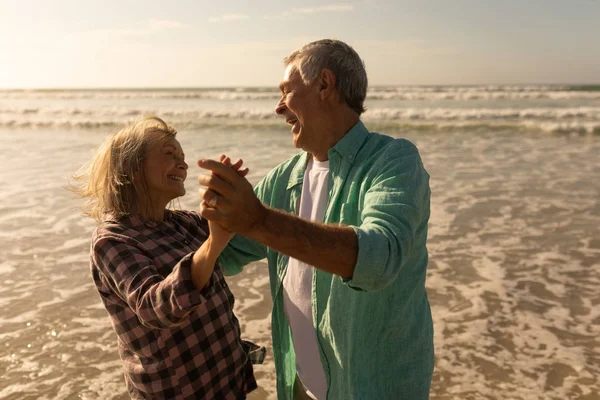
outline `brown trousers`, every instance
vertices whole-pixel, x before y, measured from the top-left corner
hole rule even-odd
[[[297,375],[294,384],[294,400],[314,400],[306,393],[306,389],[301,381]]]

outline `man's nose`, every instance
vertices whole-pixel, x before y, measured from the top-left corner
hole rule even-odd
[[[283,115],[284,112],[287,108],[284,101],[284,100],[283,96],[276,107],[275,112],[278,115]]]

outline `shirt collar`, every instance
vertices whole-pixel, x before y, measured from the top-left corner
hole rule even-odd
[[[173,218],[173,214],[171,210],[165,209],[164,220],[160,222],[146,220],[137,215],[128,215],[128,214],[118,217],[111,213],[106,213],[103,220],[105,222],[116,222],[128,226],[132,228],[144,228],[142,227],[154,228],[166,222],[170,222]]]
[[[339,154],[342,158],[353,164],[357,154],[369,134],[369,133],[362,121],[358,121],[328,152],[328,156],[330,161],[334,153]],[[287,188],[288,190],[303,183],[305,171],[309,156],[307,152],[304,152],[300,154],[298,161],[292,170]]]
[[[290,177],[287,188],[288,190],[292,188],[297,185],[301,185],[303,182],[305,170],[308,162],[308,152],[304,152],[299,155],[299,158],[291,172]]]
[[[341,138],[328,152],[329,159],[331,159],[334,152],[339,154],[344,159],[353,164],[357,154],[369,134],[369,133],[361,120],[352,127],[348,133]]]

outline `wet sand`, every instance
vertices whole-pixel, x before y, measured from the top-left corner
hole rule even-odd
[[[571,136],[484,130],[467,132],[402,134],[416,143],[432,179],[432,211],[429,240],[430,262],[427,284],[435,326],[436,364],[431,399],[600,399],[600,156],[599,136]],[[88,260],[89,240],[94,224],[77,213],[78,202],[66,189],[69,175],[93,154],[106,132],[69,130],[61,131],[17,130],[0,132],[4,145],[0,150],[3,166],[0,177],[0,399],[127,399],[116,347],[116,337],[90,278]],[[180,131],[180,139],[188,158],[216,157],[222,152],[243,157],[251,170],[249,180],[254,184],[272,167],[294,153],[286,127],[258,132],[241,128],[231,131],[217,127],[195,132]],[[236,297],[236,311],[246,337],[270,347],[270,297],[265,264],[249,265],[245,272],[229,280]],[[275,399],[275,377],[271,350],[265,364],[255,368],[260,387],[251,399]],[[197,207],[195,176],[200,172],[192,166],[186,184],[189,193],[180,201],[182,209]]]

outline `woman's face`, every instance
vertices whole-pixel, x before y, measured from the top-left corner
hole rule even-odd
[[[184,182],[187,176],[187,172],[188,166],[185,161],[185,156],[179,142],[173,137],[169,137],[165,139],[152,140],[146,154],[144,165],[144,175],[148,192],[148,196],[154,204],[164,203],[165,207],[172,200],[185,194]]]

